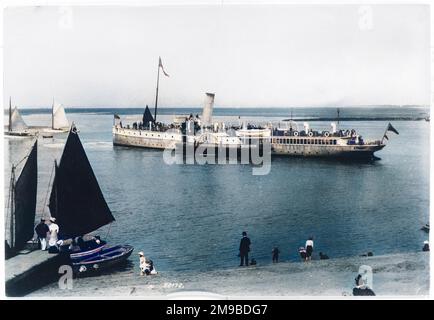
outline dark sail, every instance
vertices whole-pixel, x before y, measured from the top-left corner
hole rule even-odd
[[[149,126],[149,122],[150,123],[154,122],[154,119],[147,105],[146,107],[143,116],[143,122],[142,120],[144,127]]]
[[[33,238],[36,208],[37,194],[37,141],[36,141],[30,153],[19,177],[15,184],[14,200],[15,204],[14,217],[15,235],[14,248],[18,250],[22,248],[29,239]]]
[[[59,165],[56,168],[49,205],[51,215],[56,218],[62,235],[66,237],[71,237],[80,236],[89,233],[115,220],[105,200],[88,159],[74,127],[69,133]]]

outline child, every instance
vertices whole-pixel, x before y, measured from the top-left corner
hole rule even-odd
[[[151,260],[147,260],[143,252],[139,252],[138,254],[140,258],[139,257],[140,264],[141,276],[146,275],[150,275],[157,274],[155,267],[154,269],[153,261]]]
[[[299,253],[302,260],[305,261],[306,261],[306,249],[304,247],[300,247],[299,249]]]

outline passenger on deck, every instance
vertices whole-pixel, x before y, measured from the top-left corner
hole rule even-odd
[[[59,226],[55,223],[56,219],[53,217],[50,218],[49,233],[50,233],[49,240],[49,244],[48,242],[49,248],[48,247],[49,253],[57,253],[58,251],[58,245],[57,245],[59,230]]]
[[[430,251],[429,244],[429,242],[428,241],[424,241],[424,245],[422,249],[422,251],[426,252]]]
[[[279,254],[280,252],[278,248],[279,247],[274,247],[272,250],[272,259],[273,263],[277,263],[279,258]]]
[[[314,246],[313,237],[311,236],[306,242],[305,246],[306,252],[306,260],[309,261],[311,260]]]
[[[43,220],[42,218],[39,224],[35,227],[35,231],[37,235],[39,242],[39,246],[42,251],[45,251],[47,246],[47,240],[46,242],[47,235],[49,231],[49,228],[45,222],[44,218]]]

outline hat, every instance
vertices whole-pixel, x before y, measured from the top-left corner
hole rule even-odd
[[[144,256],[144,254],[141,250],[140,252],[138,252],[139,257],[140,256]]]
[[[45,219],[43,218],[41,218],[41,222],[45,222]]]
[[[50,217],[50,221],[53,222],[57,221],[56,220],[56,218],[54,217]]]
[[[429,244],[429,242],[430,241],[426,240],[425,239],[424,244]]]

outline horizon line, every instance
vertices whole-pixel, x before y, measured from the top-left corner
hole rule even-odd
[[[303,108],[346,108],[381,107],[399,107],[397,108],[406,107],[425,107],[429,108],[431,105],[421,104],[362,104],[358,105],[323,105],[287,106],[230,106],[222,105],[224,106],[214,105],[214,109],[257,109],[263,108],[268,109],[280,109]],[[141,109],[147,106],[64,106],[65,109]],[[196,108],[200,109],[204,107],[199,105],[200,106],[161,106],[157,109],[187,109]],[[17,108],[22,110],[35,109],[51,109],[51,106],[24,106]],[[10,106],[8,106],[3,109],[8,110]]]

